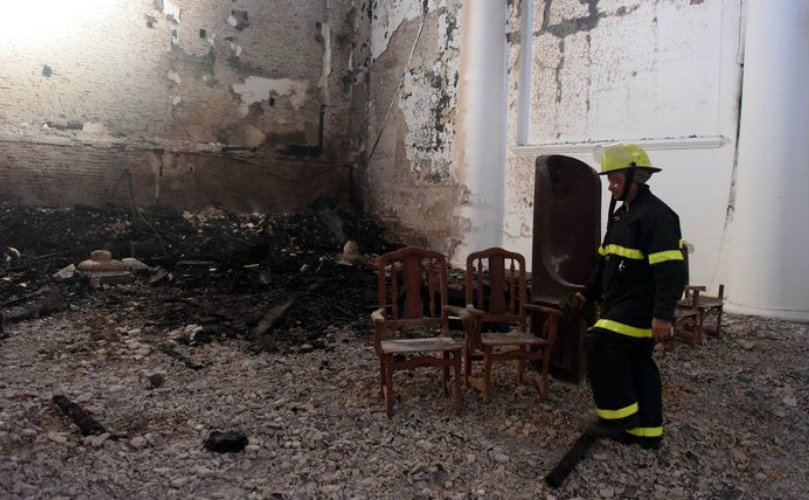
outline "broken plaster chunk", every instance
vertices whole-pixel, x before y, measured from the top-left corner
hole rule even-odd
[[[125,258],[121,259],[121,263],[124,264],[126,270],[136,272],[143,271],[148,272],[152,270],[152,268],[146,264],[142,262],[137,259],[130,257]]]
[[[337,261],[339,264],[350,265],[362,263],[366,260],[365,257],[360,254],[358,245],[355,241],[349,240],[344,245],[342,253],[337,256]]]
[[[182,98],[178,96],[174,96],[171,101],[173,106],[177,106],[178,105],[182,102]]]
[[[20,258],[21,254],[20,251],[13,247],[8,246],[6,250],[4,261],[9,262]]]
[[[248,12],[243,10],[237,10],[233,9],[228,17],[227,22],[236,29],[241,31],[249,26],[248,16]]]
[[[181,23],[180,22],[180,14],[181,10],[180,7],[169,0],[163,0],[163,6],[162,11],[166,19],[177,24]]]
[[[86,436],[83,440],[83,444],[86,446],[90,446],[94,448],[99,448],[103,446],[106,441],[110,439],[111,435],[110,433],[102,433],[104,434]]]
[[[112,255],[110,251],[103,249],[95,250],[90,252],[90,256],[91,260],[98,262],[107,261],[111,261]]]
[[[170,70],[167,74],[167,78],[172,81],[179,85],[181,84],[181,79],[177,72],[171,71]]]
[[[127,270],[127,265],[120,261],[112,259],[110,251],[104,250],[95,250],[90,253],[90,259],[82,261],[77,267],[78,271],[88,274],[99,273],[106,273],[111,272],[118,273]]]
[[[144,448],[148,446],[148,442],[145,437],[141,436],[136,436],[130,440],[129,445],[134,449],[139,450]]]
[[[102,136],[107,134],[107,130],[105,125],[103,123],[97,122],[88,121],[83,124],[82,131],[83,134],[98,136]]]

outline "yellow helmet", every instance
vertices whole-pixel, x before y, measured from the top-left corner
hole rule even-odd
[[[600,160],[601,169],[598,175],[605,175],[609,173],[618,171],[634,167],[647,170],[651,173],[661,171],[661,169],[653,166],[645,150],[639,146],[631,144],[615,144],[604,149],[601,155]]]

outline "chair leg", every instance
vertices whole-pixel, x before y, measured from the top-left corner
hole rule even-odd
[[[386,366],[384,357],[380,357],[380,382],[379,393],[380,397],[385,398],[386,371]]]
[[[704,320],[706,315],[704,310],[700,309],[698,312],[697,327],[697,336],[701,341],[704,337],[705,333],[704,324]]]
[[[723,311],[723,307],[721,306],[719,307],[718,308],[718,315],[717,320],[716,335],[717,337],[721,337],[721,323]]]
[[[545,399],[547,398],[549,391],[549,369],[551,353],[551,348],[546,345],[543,349],[543,362],[541,376],[541,384],[540,393],[542,398]]]
[[[471,348],[467,347],[464,351],[464,377],[466,388],[471,386],[469,379],[472,375],[471,371],[472,367],[472,355]]]
[[[384,390],[385,396],[386,412],[389,419],[392,415],[393,407],[393,355],[387,354],[385,357],[385,386]]]
[[[454,378],[454,391],[453,400],[456,413],[460,415],[463,410],[463,390],[461,380],[462,375],[461,370],[461,350],[454,352],[453,356]]]
[[[689,346],[693,348],[702,343],[702,332],[697,322],[693,320],[689,320],[685,326],[690,329],[690,333],[686,330],[687,333],[686,340]]]
[[[525,357],[527,354],[527,346],[519,346],[520,353],[520,357],[518,357],[516,371],[517,369],[517,384],[520,385],[524,384],[525,380],[524,376],[525,362]]]
[[[484,366],[483,389],[483,402],[487,404],[490,400],[491,378],[492,371],[492,367],[493,359],[492,361],[493,349],[490,347],[486,347],[484,350]]]
[[[450,363],[450,351],[444,351],[443,356],[444,362],[442,366],[442,383],[445,396],[450,395],[449,385]]]

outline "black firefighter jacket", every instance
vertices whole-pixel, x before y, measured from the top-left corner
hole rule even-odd
[[[600,318],[595,327],[636,338],[652,338],[651,323],[653,318],[672,321],[677,302],[681,297],[687,278],[687,268],[681,250],[683,243],[677,214],[649,190],[648,186],[641,184],[635,198],[627,208],[625,204],[615,211],[611,227],[604,245],[599,248],[600,257],[597,266],[583,292],[588,301],[603,299]]]

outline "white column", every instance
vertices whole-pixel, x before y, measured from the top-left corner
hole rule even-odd
[[[506,3],[498,0],[467,0],[462,27],[462,57],[460,73],[460,109],[463,152],[455,158],[463,159],[459,181],[469,189],[468,202],[461,205],[457,213],[461,223],[461,241],[452,258],[453,262],[464,263],[467,253],[501,244],[502,233],[506,127]]]
[[[735,212],[729,234],[729,261],[726,294],[728,298],[727,309],[736,312],[809,321],[809,3],[805,0],[750,0],[748,4],[740,136],[736,184]]]

